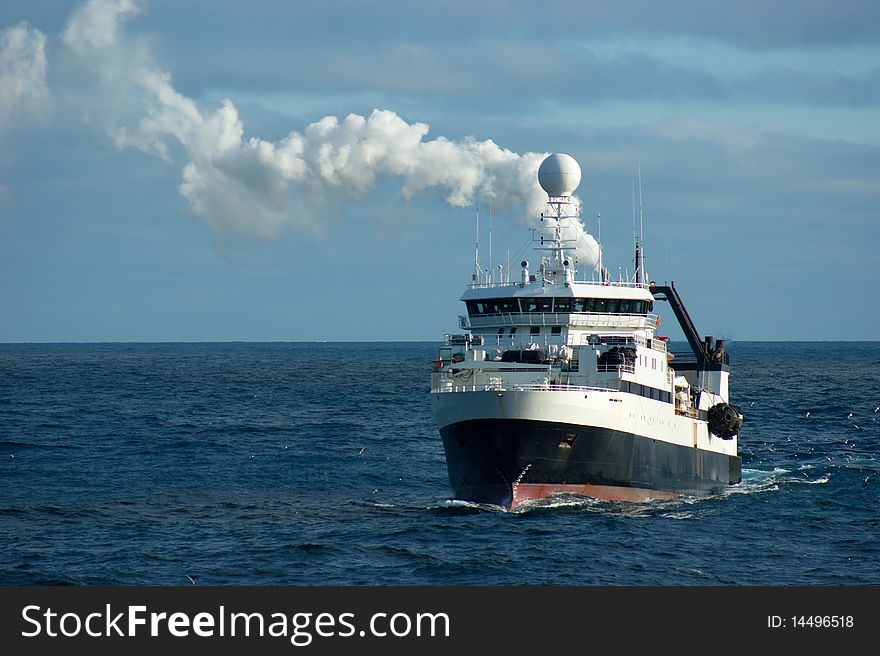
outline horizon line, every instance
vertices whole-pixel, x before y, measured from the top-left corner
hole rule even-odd
[[[122,340],[38,341],[0,341],[0,346],[31,345],[91,345],[114,344],[122,345],[131,344],[310,344],[333,343],[435,343],[444,341],[436,338],[432,339],[410,340],[405,339],[397,340],[341,339],[318,340],[314,339],[284,340],[254,340],[250,339],[234,340]],[[726,338],[724,343],[728,345],[739,343],[874,343],[880,342],[876,339],[745,339],[736,339]],[[670,340],[670,342],[688,344],[685,339]]]

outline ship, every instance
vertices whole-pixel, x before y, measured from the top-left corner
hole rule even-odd
[[[581,170],[575,158],[558,152],[545,158],[538,169],[538,183],[548,197],[537,229],[532,227],[533,265],[523,258],[516,276],[511,276],[510,266],[495,279],[478,265],[461,298],[467,313],[459,316],[459,332],[446,334],[432,364],[431,397],[433,412],[442,440],[453,499],[511,509],[561,494],[611,501],[635,502],[715,495],[740,482],[742,468],[737,446],[744,415],[729,399],[730,364],[724,338],[701,337],[674,283],[660,284],[647,279],[642,231],[634,234],[634,271],[613,279],[601,261],[580,274],[567,225],[580,220],[573,194],[581,182]],[[680,352],[672,351],[668,338],[658,334],[660,320],[653,308],[667,302],[689,346]]]

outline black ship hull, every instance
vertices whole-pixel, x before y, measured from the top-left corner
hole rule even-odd
[[[716,494],[741,480],[741,457],[669,443],[634,434],[597,427],[521,419],[495,419],[468,420],[447,425],[440,429],[446,456],[450,482],[455,498],[474,502],[513,507],[528,499],[542,498],[557,493],[570,493],[604,499],[634,501],[669,498],[684,494],[699,496]]]

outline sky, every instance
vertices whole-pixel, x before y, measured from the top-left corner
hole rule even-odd
[[[28,1],[0,3],[0,342],[434,340],[457,330],[461,294],[473,271],[476,208],[480,208],[483,266],[519,262],[542,203],[534,172],[546,153],[565,152],[578,159],[584,176],[577,192],[585,230],[601,239],[604,263],[613,272],[632,270],[632,194],[641,168],[647,271],[655,281],[674,280],[700,332],[732,340],[877,340],[880,317],[880,5],[871,1],[772,1],[422,2],[171,0]],[[489,204],[492,208],[494,261],[487,261]],[[677,337],[671,312],[661,308],[664,332]]]

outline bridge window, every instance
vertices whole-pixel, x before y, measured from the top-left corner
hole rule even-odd
[[[519,304],[517,299],[504,298],[500,299],[496,299],[474,300],[466,302],[468,313],[471,316],[518,313],[519,311]]]
[[[548,313],[553,311],[553,297],[525,297],[520,299],[522,312],[529,313]]]
[[[652,304],[648,301],[624,299],[606,299],[576,298],[571,300],[571,311],[578,312],[585,312],[633,314],[642,314],[652,309]],[[557,298],[557,303],[561,300]]]
[[[554,308],[555,312],[570,312],[572,305],[572,298],[566,297],[561,298],[556,298],[554,304]]]
[[[516,313],[520,312],[519,307],[518,299],[498,299],[498,309],[500,313],[508,314],[511,313]]]
[[[522,312],[529,313],[538,311],[537,298],[521,298],[520,300]]]
[[[550,313],[555,311],[560,313],[581,312],[636,314],[643,314],[653,310],[653,302],[643,300],[584,298],[556,297],[524,297],[522,298],[507,298],[472,300],[466,302],[467,309],[470,316],[474,316],[523,313]]]

